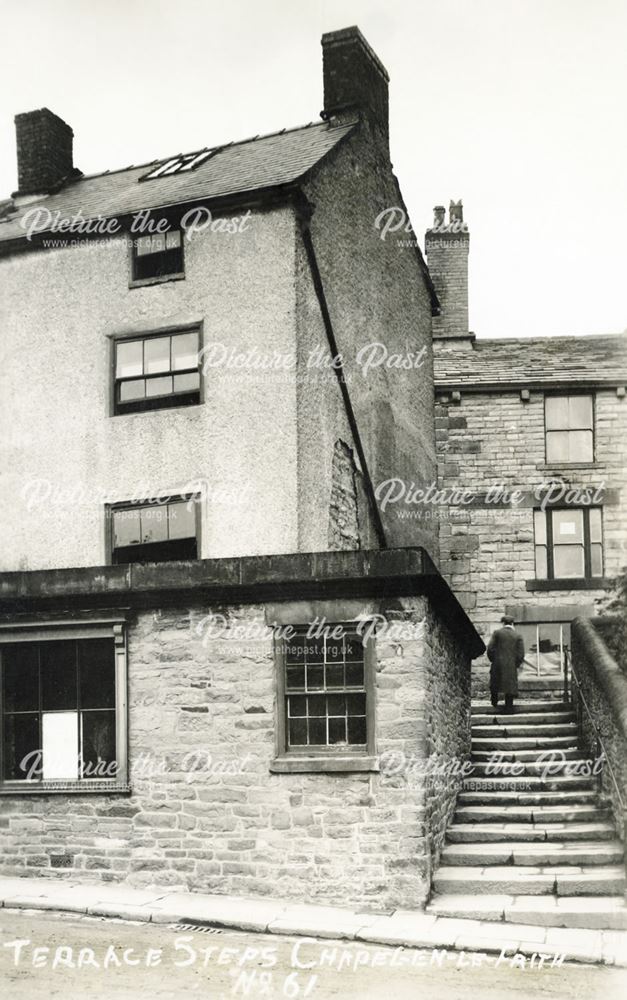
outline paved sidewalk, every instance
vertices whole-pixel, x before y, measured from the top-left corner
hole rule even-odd
[[[164,924],[185,923],[219,926],[256,932],[351,940],[413,948],[448,948],[466,951],[520,953],[524,955],[543,954],[552,957],[557,953],[564,953],[567,960],[627,967],[627,931],[585,930],[441,917],[421,911],[399,909],[389,915],[366,913],[335,907],[297,904],[287,900],[254,899],[206,894],[137,889],[121,884],[82,883],[42,878],[0,878],[0,906],[25,909],[56,910]]]

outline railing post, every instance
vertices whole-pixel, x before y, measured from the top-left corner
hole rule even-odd
[[[596,779],[597,794],[599,801],[601,797],[603,789],[603,776],[602,767],[599,762],[603,753],[603,748],[598,733],[595,740],[595,760],[593,766],[598,767],[595,775]]]

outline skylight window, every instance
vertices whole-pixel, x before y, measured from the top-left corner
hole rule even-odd
[[[198,152],[187,154],[172,158],[166,161],[142,177],[141,180],[148,180],[193,170],[201,164],[211,156],[214,150],[209,149]]]

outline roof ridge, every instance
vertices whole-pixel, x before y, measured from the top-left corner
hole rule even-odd
[[[326,121],[312,121],[302,125],[284,128],[267,133],[254,135],[240,140],[234,140],[224,143],[202,147],[197,150],[188,152],[180,152],[141,163],[113,169],[109,169],[88,174],[84,174],[76,180],[78,182],[121,173],[136,169],[142,169],[174,159],[180,156],[185,156],[207,151],[216,151],[216,155],[222,150],[236,146],[259,142],[269,138],[315,127],[335,127],[331,124],[332,118]],[[345,125],[354,125],[358,120],[357,116],[354,121],[346,121]]]

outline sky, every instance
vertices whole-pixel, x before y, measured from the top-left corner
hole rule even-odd
[[[317,120],[322,106],[321,33],[357,23],[390,73],[391,157],[420,243],[436,205],[462,198],[470,235],[470,328],[480,337],[618,333],[627,328],[627,183],[626,178],[627,0],[309,0],[87,0],[0,0],[4,42],[0,70],[0,199],[16,189],[14,114],[47,105],[75,130],[74,163],[85,173],[100,172]]]

